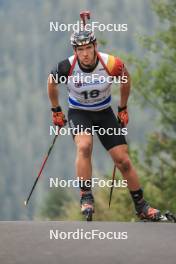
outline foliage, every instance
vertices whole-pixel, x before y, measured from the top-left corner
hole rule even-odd
[[[141,38],[143,46],[148,50],[149,57],[142,60],[131,59],[131,62],[136,70],[134,74],[134,88],[143,98],[146,104],[151,105],[152,109],[156,109],[159,113],[158,126],[155,127],[153,132],[148,139],[148,143],[145,154],[145,163],[143,167],[144,174],[152,186],[155,186],[162,195],[162,202],[158,203],[156,202],[158,198],[158,192],[154,198],[155,204],[160,205],[164,209],[176,210],[175,200],[176,164],[176,151],[175,147],[176,141],[176,107],[175,103],[176,95],[176,72],[175,68],[176,62],[176,3],[172,0],[164,1],[157,2],[159,1],[153,1],[153,7],[161,21],[162,28],[159,29],[154,36],[150,37],[146,36]],[[156,60],[152,60],[153,56]]]

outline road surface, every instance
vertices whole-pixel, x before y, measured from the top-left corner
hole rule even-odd
[[[165,264],[176,264],[176,225],[165,223],[132,223],[110,222],[79,222],[47,221],[42,222],[36,221],[16,221],[12,222],[0,222],[0,263],[3,264],[105,264]]]

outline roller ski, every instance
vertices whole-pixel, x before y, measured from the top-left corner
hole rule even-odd
[[[91,192],[85,192],[87,193],[82,193],[81,196],[80,203],[81,207],[81,211],[84,216],[85,216],[87,221],[92,221],[92,216],[94,212],[94,200],[93,196]]]
[[[146,202],[144,202],[144,205],[141,210],[137,211],[137,213],[136,213],[140,220],[140,222],[163,222],[167,223],[168,222],[172,223],[176,223],[176,216],[170,212],[168,211],[167,211],[163,214],[157,209],[153,208]]]
[[[160,217],[156,219],[148,219],[144,218],[139,221],[141,222],[153,222],[168,223],[176,223],[176,215],[175,215],[172,213],[168,211],[163,214],[160,214]]]

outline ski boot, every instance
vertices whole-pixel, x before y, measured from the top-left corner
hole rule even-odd
[[[153,208],[145,201],[142,202],[142,206],[141,208],[141,204],[139,208],[136,208],[137,213],[136,213],[138,217],[139,217],[141,221],[148,222],[158,222],[160,221],[162,217],[161,212],[157,209]]]
[[[93,192],[82,192],[81,195],[80,203],[81,207],[81,210],[82,214],[86,216],[86,220],[88,221],[92,221],[92,215],[94,212],[94,199],[92,193]]]

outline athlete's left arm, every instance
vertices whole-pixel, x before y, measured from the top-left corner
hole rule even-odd
[[[119,104],[120,108],[125,108],[123,107],[127,106],[128,99],[130,94],[131,84],[131,80],[130,75],[126,67],[124,65],[123,71],[120,87],[120,100]]]

